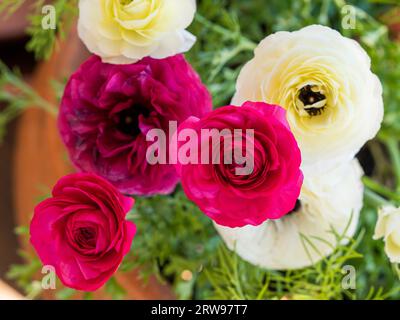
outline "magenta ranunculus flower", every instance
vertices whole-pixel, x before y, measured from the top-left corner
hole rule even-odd
[[[126,214],[133,206],[135,200],[124,196],[112,185],[102,178],[93,174],[83,173],[64,176],[54,187],[51,198],[45,200],[36,206],[30,228],[30,240],[44,265],[52,265],[55,269],[56,273],[64,285],[78,290],[93,291],[101,287],[114,273],[130,249],[132,241],[136,231],[136,226],[131,222],[125,219]]]
[[[146,160],[146,151],[149,144],[146,140],[146,133],[151,129],[156,128],[168,131],[169,120],[180,123],[190,116],[201,117],[212,109],[211,96],[197,74],[181,54],[172,57],[161,60],[146,58],[134,64],[124,65],[103,64],[98,56],[92,56],[72,75],[66,87],[62,101],[59,118],[59,129],[72,161],[79,170],[98,174],[112,183],[123,193],[140,195],[165,194],[172,192],[179,180],[173,165],[150,165]]]
[[[268,219],[278,219],[292,210],[299,195],[303,179],[303,175],[300,169],[301,155],[296,141],[286,121],[284,108],[263,103],[245,102],[242,107],[230,106],[222,107],[213,111],[201,119],[191,117],[179,126],[178,136],[185,132],[184,136],[190,136],[189,132],[193,130],[197,133],[195,142],[198,146],[198,157],[204,159],[196,164],[194,162],[182,164],[182,157],[189,148],[187,139],[183,143],[178,138],[178,144],[181,154],[180,163],[176,166],[181,178],[183,188],[187,196],[198,205],[203,212],[220,225],[231,227],[241,227],[245,225],[258,225]],[[215,132],[210,136],[204,135],[205,130],[217,129],[219,133]],[[203,155],[208,149],[209,165],[204,162],[207,158]],[[219,152],[215,158],[212,152],[219,148]],[[239,172],[246,167],[251,168],[246,172]],[[233,156],[236,149],[238,157]],[[246,134],[252,129],[252,135]],[[240,154],[247,160],[240,159]],[[230,135],[231,140],[225,138]],[[229,162],[229,154],[232,158]]]

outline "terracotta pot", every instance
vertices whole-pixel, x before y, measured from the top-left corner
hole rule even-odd
[[[18,224],[23,225],[29,225],[34,206],[43,195],[50,192],[51,188],[60,177],[72,171],[72,167],[67,160],[66,151],[61,142],[56,126],[56,117],[43,110],[36,108],[30,108],[19,119],[16,135],[16,142],[14,168],[14,200]],[[43,97],[51,102],[57,103],[51,83],[51,79],[62,79],[70,75],[88,55],[78,37],[75,29],[69,34],[66,42],[60,44],[58,49],[48,61],[40,63],[31,81],[31,85]],[[118,273],[116,277],[126,290],[130,299],[172,299],[173,295],[168,286],[160,284],[154,277],[146,285],[139,279],[137,270],[129,273]],[[94,295],[100,299],[107,298],[106,294],[101,290]],[[45,291],[45,298],[54,298],[53,294]]]

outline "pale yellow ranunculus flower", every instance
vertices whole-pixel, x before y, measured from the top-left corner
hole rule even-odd
[[[195,42],[195,37],[185,30],[192,22],[196,9],[196,0],[79,0],[79,13],[78,29],[80,37],[90,51],[100,56],[104,62],[119,64],[133,63],[147,56],[159,59],[165,58],[189,50]]]
[[[384,238],[385,243],[385,251],[387,255],[392,263],[400,263],[400,207],[398,208],[391,206],[385,206],[380,208],[378,214],[378,218],[375,230],[374,239]]]
[[[258,226],[247,226],[239,228],[231,228],[214,224],[217,230],[230,250],[234,250],[243,259],[259,267],[276,270],[286,270],[302,268],[312,265],[333,252],[338,243],[333,231],[342,236],[342,244],[347,243],[349,237],[353,236],[356,230],[363,201],[363,186],[361,179],[363,172],[357,160],[342,165],[327,173],[312,177],[305,177],[299,199],[298,205],[293,212],[276,220],[271,219]]]
[[[236,91],[232,103],[239,106],[245,101],[261,101],[282,106],[287,110],[287,119],[301,149],[303,162],[302,167],[305,175],[318,174],[351,160],[364,144],[368,140],[374,137],[379,129],[383,116],[382,88],[379,79],[370,71],[370,58],[357,42],[343,36],[335,30],[319,25],[312,25],[295,32],[278,32],[267,37],[255,48],[255,57],[243,67],[237,81]]]

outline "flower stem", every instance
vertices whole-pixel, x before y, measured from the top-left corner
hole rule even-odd
[[[364,196],[365,202],[366,203],[371,206],[376,207],[380,207],[384,205],[388,204],[388,201],[370,189],[369,188],[365,188],[364,192]]]
[[[400,201],[400,194],[396,194],[398,193],[392,191],[386,187],[366,176],[365,175],[362,179],[363,182],[366,187],[382,196],[394,201]]]

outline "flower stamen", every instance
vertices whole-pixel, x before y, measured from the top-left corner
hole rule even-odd
[[[307,85],[302,87],[299,92],[296,101],[296,106],[301,116],[316,116],[322,114],[326,107],[326,97],[323,90],[319,86],[313,85]]]

